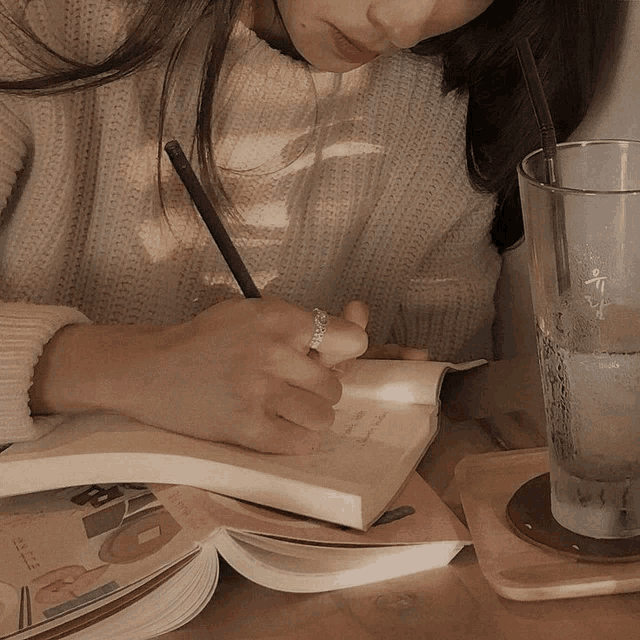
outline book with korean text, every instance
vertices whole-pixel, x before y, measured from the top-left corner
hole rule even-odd
[[[194,618],[210,602],[219,578],[220,556],[246,578],[271,589],[292,592],[322,592],[390,579],[446,565],[470,540],[468,531],[422,478],[413,471],[403,489],[382,517],[365,532],[289,514],[186,486],[143,484],[99,484],[67,488],[0,499],[0,640],[54,640],[61,637],[71,640],[146,640],[177,628]],[[218,606],[214,598],[209,606]]]

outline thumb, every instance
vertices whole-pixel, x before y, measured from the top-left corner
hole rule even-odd
[[[360,326],[362,329],[366,329],[369,317],[369,310],[367,304],[361,301],[357,300],[356,301],[352,301],[346,304],[343,310],[342,315],[343,318]]]
[[[365,330],[369,314],[368,307],[363,301],[352,301],[346,304],[340,317],[332,317],[326,336],[317,350],[318,354],[317,359],[322,364],[330,368],[338,363],[356,358],[366,351],[368,340]]]
[[[341,315],[343,319],[348,321],[365,330],[369,319],[369,310],[367,304],[361,301],[358,300],[347,303],[344,307]],[[334,372],[340,377],[344,376],[351,368],[357,356],[352,355],[346,358],[326,357],[328,356],[321,357],[321,361],[326,365],[331,367]]]

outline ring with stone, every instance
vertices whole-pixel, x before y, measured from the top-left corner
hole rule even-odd
[[[314,350],[318,348],[324,338],[329,317],[327,312],[318,308],[313,308],[314,331],[308,348]]]

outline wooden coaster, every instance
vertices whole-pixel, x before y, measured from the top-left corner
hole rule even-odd
[[[545,448],[474,455],[464,458],[456,467],[456,481],[481,571],[494,590],[503,597],[520,601],[557,599],[640,591],[640,562],[586,562],[577,556],[535,543],[516,532],[507,515],[507,506],[517,491],[531,480],[548,472],[547,450]]]
[[[508,520],[519,535],[532,542],[584,561],[593,562],[631,562],[640,560],[640,536],[623,539],[598,539],[581,535],[567,529],[557,522],[551,511],[550,488],[550,473],[545,473],[528,481],[517,490],[507,505]]]

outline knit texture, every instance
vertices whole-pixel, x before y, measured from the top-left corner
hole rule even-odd
[[[0,431],[2,442],[13,442],[38,438],[50,431],[60,422],[62,416],[40,416],[34,421],[30,415],[28,393],[34,366],[42,351],[42,346],[61,328],[69,324],[87,323],[88,319],[78,311],[71,308],[48,306],[38,306],[16,303],[5,303],[0,306],[0,332],[2,347],[0,351]]]
[[[310,309],[317,306],[337,315],[348,300],[362,299],[371,306],[370,343],[394,342],[427,349],[431,359],[459,361],[492,355],[490,335],[494,290],[501,262],[489,236],[495,198],[473,190],[467,175],[465,154],[466,96],[440,93],[440,60],[402,52],[344,74],[320,72],[275,51],[241,24],[236,27],[224,67],[214,120],[216,158],[236,213],[224,220],[260,290]],[[159,97],[165,69],[160,64],[105,87],[69,95],[39,98],[8,96],[0,97],[0,211],[0,300],[23,303],[1,315],[0,429],[12,438],[33,437],[26,400],[34,363],[57,326],[84,318],[97,323],[179,323],[239,291],[167,159],[163,156],[160,176],[166,213],[162,210],[157,181],[157,140]],[[119,4],[97,0],[66,0],[53,17],[42,0],[33,0],[28,7],[32,27],[46,41],[79,59],[95,60],[107,54],[122,35]],[[164,141],[174,138],[191,154],[199,71],[210,26],[205,23],[180,63],[165,122]],[[0,50],[1,74],[15,73],[16,64]],[[49,318],[46,331],[38,324],[43,313]]]

